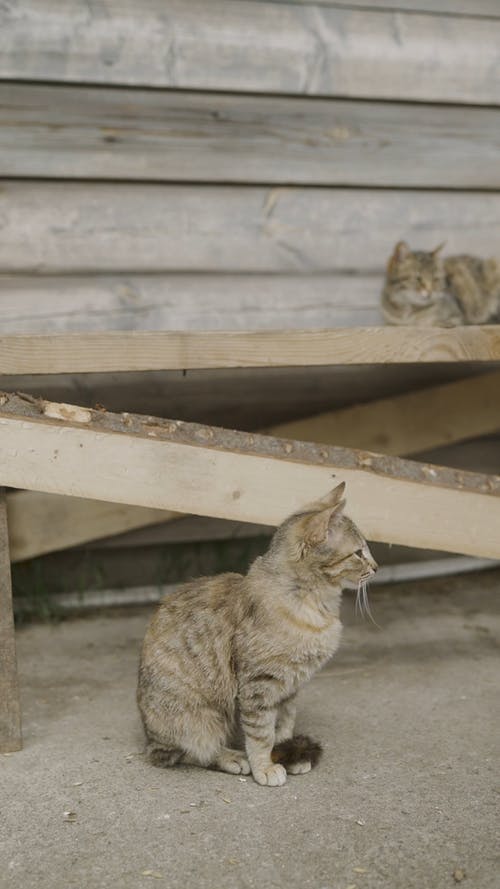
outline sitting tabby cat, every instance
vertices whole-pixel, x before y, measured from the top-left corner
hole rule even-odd
[[[412,251],[405,242],[398,242],[388,264],[385,284],[382,296],[382,309],[386,322],[393,325],[438,326],[446,327],[464,325],[495,323],[500,322],[500,264],[492,259],[484,260],[465,255],[454,256],[443,259],[439,255],[443,245],[430,252]]]
[[[258,784],[275,786],[284,784],[287,772],[298,775],[309,771],[321,752],[320,746],[305,736],[293,736],[296,695],[299,687],[334,654],[339,644],[341,629],[339,614],[342,586],[348,581],[361,585],[377,568],[361,532],[344,514],[343,483],[326,496],[285,520],[275,533],[267,553],[252,564],[245,576],[230,573],[191,581],[163,599],[146,632],[139,671],[138,702],[147,738],[149,756],[154,765],[165,767],[183,763],[216,768],[233,774],[252,774]],[[239,733],[243,735],[245,751],[233,748]]]

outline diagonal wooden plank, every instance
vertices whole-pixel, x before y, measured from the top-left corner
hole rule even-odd
[[[7,530],[7,516],[4,490],[0,488],[0,753],[12,752],[21,749],[22,744],[21,733],[21,719],[17,671],[12,598],[8,534]]]
[[[271,433],[282,437],[354,447],[397,455],[409,455],[498,431],[500,427],[500,370],[448,383],[319,414],[306,419],[281,424],[271,429]]]
[[[12,563],[108,536],[169,521],[179,517],[177,513],[113,503],[27,491],[16,491],[7,495],[9,538]]]
[[[500,360],[500,324],[447,329],[433,328],[385,327],[295,331],[213,331],[109,332],[0,336],[0,374],[41,374],[105,372],[208,368],[325,366],[329,365],[407,363],[488,362]]]
[[[350,512],[370,539],[496,558],[500,548],[500,477],[462,472],[349,449],[304,443],[186,423],[127,414],[118,415],[29,399],[3,394],[0,412],[0,483],[16,487],[272,525],[279,523],[285,516],[331,487],[333,476],[348,483]]]
[[[266,430],[268,434],[286,438],[360,448],[398,455],[416,453],[493,432],[500,428],[500,413],[498,409],[498,392],[500,388],[500,370],[482,375],[316,415],[292,422],[278,424]],[[12,561],[22,560],[87,542],[179,518],[179,514],[130,506],[21,490],[7,496],[11,557]]]

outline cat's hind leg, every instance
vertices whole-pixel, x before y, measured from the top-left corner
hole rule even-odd
[[[239,774],[246,775],[250,774],[250,766],[247,758],[244,752],[226,747],[222,747],[215,762],[215,767],[222,771],[233,774]]]
[[[229,727],[223,714],[216,709],[208,706],[190,710],[185,705],[183,709],[165,708],[149,714],[148,721],[144,720],[147,739],[147,753],[152,764],[159,767],[169,767],[178,764],[189,764],[207,768],[218,767],[218,762],[225,745]]]
[[[213,768],[227,773],[246,775],[250,774],[250,767],[246,755],[241,751],[222,746],[213,749],[208,755],[206,750],[200,755],[199,749],[195,752],[189,752],[180,748],[166,747],[154,742],[149,742],[147,752],[150,761],[155,767],[166,768],[179,764]]]

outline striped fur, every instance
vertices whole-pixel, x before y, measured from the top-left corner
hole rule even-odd
[[[485,259],[464,255],[441,258],[440,252],[443,244],[431,251],[412,251],[405,242],[398,242],[388,263],[386,278],[381,301],[384,318],[388,324],[397,325],[432,326],[448,327],[465,325],[498,323],[500,319],[500,263],[494,259]]]
[[[259,785],[280,786],[288,775],[308,772],[319,758],[320,746],[304,737],[294,738],[297,690],[333,655],[339,645],[341,630],[339,610],[343,582],[359,582],[377,568],[364,539],[352,521],[343,515],[343,484],[329,494],[288,519],[277,529],[267,553],[253,563],[246,575],[226,574],[189,582],[163,600],[152,619],[145,636],[139,672],[138,701],[153,764],[161,766],[189,763],[237,774],[251,773]]]

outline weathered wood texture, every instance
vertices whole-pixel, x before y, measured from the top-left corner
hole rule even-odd
[[[498,393],[500,386],[500,371],[448,384],[311,417],[291,423],[278,424],[266,431],[269,435],[360,448],[399,455],[413,453],[484,434],[500,429],[500,413],[498,409]],[[17,561],[139,528],[179,519],[179,514],[54,495],[24,491],[8,495],[9,532],[12,561]],[[224,529],[226,536],[238,536],[241,532],[234,525]],[[500,472],[498,459],[495,464],[495,471]]]
[[[0,12],[0,78],[11,79],[142,85],[248,92],[262,92],[494,104],[500,102],[500,26],[499,21],[445,16],[438,20],[425,14],[229,0],[211,0],[209,16],[205,0],[142,0],[105,0],[98,4],[83,4],[77,0],[13,0]]]
[[[16,491],[7,496],[8,521],[11,561],[16,562],[59,549],[63,549],[113,534],[120,534],[130,530],[160,523],[177,518],[177,514],[160,510],[137,507],[130,507],[120,504],[76,498],[66,498],[51,494],[41,494],[29,491]]]
[[[13,615],[7,516],[4,490],[0,488],[0,753],[12,752],[21,749],[22,744],[21,733],[21,721]]]
[[[500,193],[406,191],[350,189],[217,186],[51,183],[4,181],[0,195],[2,234],[0,241],[0,272],[130,272],[203,271],[226,272],[381,272],[396,241],[403,238],[415,247],[430,249],[446,239],[448,251],[498,255],[500,240]]]
[[[328,443],[398,455],[409,455],[500,430],[500,370],[494,372],[401,395],[322,414],[302,420],[281,424],[271,430],[272,434],[287,438]]]
[[[492,189],[500,187],[500,111],[493,109],[308,99],[135,90],[13,84],[0,84],[0,176],[213,182],[347,185]]]
[[[256,536],[265,533],[272,533],[269,527],[204,517],[187,516],[169,522],[134,530],[112,537],[92,541],[91,549],[123,548],[148,546],[205,540],[231,539]],[[500,474],[500,444],[498,438],[483,439],[479,441],[466,441],[459,444],[430,452],[422,459],[427,462],[449,466],[463,470]],[[418,556],[422,558],[430,557],[426,550],[418,550]],[[384,562],[391,559],[391,552],[384,549]],[[69,504],[73,498],[58,497]],[[51,496],[55,499],[54,495],[32,494],[33,497]],[[398,547],[398,555],[394,557],[396,561],[401,557],[401,551]],[[415,559],[416,552],[412,549],[410,559]],[[54,550],[61,549],[54,539]],[[132,512],[138,507],[127,507]],[[95,501],[91,501],[96,505],[100,505]]]
[[[384,323],[379,306],[384,276],[263,274],[190,275],[174,274],[166,275],[28,276],[0,276],[0,329],[2,333],[43,333],[118,330],[252,330],[360,326],[370,326]]]
[[[323,366],[354,364],[480,362],[500,361],[500,325],[460,327],[448,329],[400,327],[352,328],[297,331],[188,332],[184,331],[83,333],[0,336],[0,374],[51,374],[213,368]]]
[[[89,547],[99,549],[139,547],[203,540],[233,539],[243,537],[255,537],[264,533],[270,533],[271,529],[247,523],[232,522],[205,517],[185,516],[172,521],[130,531],[117,536],[93,541]],[[467,441],[433,451],[421,456],[422,461],[468,471],[500,474],[500,440],[496,438]],[[401,559],[401,550],[393,557],[388,548],[384,548],[384,562]],[[418,558],[429,558],[431,553],[424,550],[415,551],[411,549],[410,561],[418,554]],[[138,507],[127,507],[132,511]],[[58,549],[56,541],[54,550]],[[41,497],[46,495],[37,494]]]
[[[0,411],[0,482],[15,487],[266,524],[277,524],[288,514],[328,490],[332,484],[332,474],[348,483],[350,513],[370,539],[495,558],[498,554],[500,534],[500,477],[460,472],[366,452],[290,441],[135,415],[120,416],[40,401],[37,405],[16,396],[3,396]]]
[[[498,0],[349,0],[345,2],[333,0],[271,0],[277,3],[295,3],[299,5],[324,5],[344,8],[345,6],[385,10],[417,12],[424,12],[439,16],[443,14],[462,15],[469,17],[485,16],[489,18],[500,18],[500,12]]]

